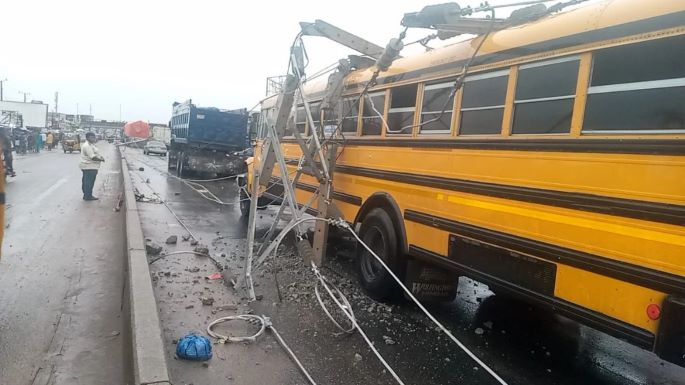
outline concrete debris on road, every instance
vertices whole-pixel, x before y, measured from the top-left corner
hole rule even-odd
[[[391,338],[391,337],[383,335],[384,342],[388,345],[393,345],[397,343]]]
[[[204,306],[212,306],[214,302],[214,298],[212,297],[203,297],[202,296],[201,301]]]
[[[191,235],[189,234],[185,234],[183,235],[182,236],[182,241],[189,241],[191,237]]]
[[[197,245],[200,243],[195,239],[194,238],[190,240],[190,245],[193,246]]]
[[[480,335],[484,334],[484,329],[483,329],[479,327],[480,328],[476,328],[474,332],[476,333],[474,334]]]
[[[209,251],[208,247],[204,246],[197,246],[199,247],[195,247],[194,251],[195,253],[204,254],[208,256],[209,256]]]
[[[214,307],[214,310],[219,311],[224,311],[229,310],[234,311],[238,309],[238,306],[233,304],[226,304],[224,305],[219,305]]]
[[[358,362],[362,361],[362,357],[359,353],[355,353],[354,358],[355,361]]]
[[[177,242],[178,237],[175,235],[170,235],[166,240],[166,244],[176,244]]]
[[[159,245],[153,242],[146,242],[146,246],[145,244],[147,254],[150,255],[158,255],[162,250],[162,246]]]

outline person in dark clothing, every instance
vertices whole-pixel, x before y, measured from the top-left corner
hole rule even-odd
[[[6,131],[3,129],[0,133],[0,144],[2,147],[3,154],[6,172],[6,174],[12,177],[17,176],[13,169],[12,143]]]

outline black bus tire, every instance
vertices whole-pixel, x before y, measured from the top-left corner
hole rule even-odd
[[[405,269],[403,265],[407,261],[401,254],[398,237],[390,215],[383,208],[373,208],[362,221],[359,233],[361,240],[373,250],[401,280]],[[357,269],[361,285],[371,298],[378,300],[388,300],[400,294],[398,284],[388,272],[364,246],[360,244],[357,247]]]

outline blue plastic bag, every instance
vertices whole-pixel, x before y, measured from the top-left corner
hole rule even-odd
[[[179,358],[197,361],[204,361],[212,358],[212,345],[208,338],[204,336],[192,334],[189,334],[180,339],[177,343],[176,354]]]

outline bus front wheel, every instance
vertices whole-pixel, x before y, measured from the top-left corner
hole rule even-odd
[[[400,252],[399,241],[390,216],[383,208],[375,208],[363,219],[359,232],[360,238],[375,254],[379,256],[392,271],[401,279],[403,274],[403,264],[404,259]],[[387,300],[400,293],[398,284],[383,266],[361,243],[357,248],[357,269],[361,285],[372,298],[378,300]]]

